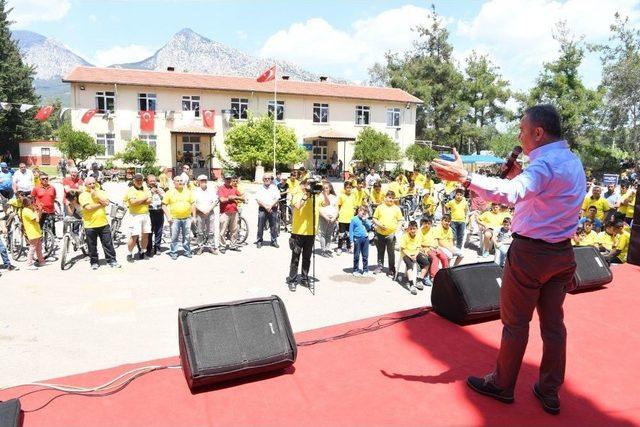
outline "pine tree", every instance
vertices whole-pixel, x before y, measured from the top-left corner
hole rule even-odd
[[[18,104],[23,103],[37,105],[39,100],[33,87],[33,78],[35,73],[33,68],[23,63],[17,44],[11,37],[11,33],[9,27],[12,22],[7,19],[12,9],[6,10],[6,0],[0,0],[0,101]],[[19,159],[18,143],[40,133],[38,126],[34,119],[34,109],[21,113],[18,106],[14,105],[12,109],[0,111],[0,154],[4,154],[5,150],[10,150],[15,160]]]

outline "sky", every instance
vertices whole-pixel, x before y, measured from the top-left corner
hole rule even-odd
[[[345,78],[355,82],[367,81],[369,67],[383,60],[386,51],[401,53],[411,49],[418,36],[414,28],[427,22],[431,3],[419,1],[334,0],[262,1],[184,0],[7,0],[14,10],[10,17],[15,22],[11,28],[30,30],[56,39],[91,63],[103,66],[119,63],[138,61],[150,56],[178,31],[187,27],[206,37],[242,50],[253,55],[287,60],[318,74]],[[589,43],[606,43],[615,12],[628,17],[635,28],[640,28],[640,0],[451,0],[433,2],[449,31],[455,59],[463,66],[466,57],[474,50],[489,57],[515,90],[525,90],[534,85],[544,63],[558,58],[558,46],[551,34],[557,22],[565,21],[572,32]],[[597,53],[587,53],[581,71],[586,85],[596,88],[601,79],[601,65]]]

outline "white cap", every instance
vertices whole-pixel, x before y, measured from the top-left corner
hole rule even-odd
[[[208,180],[207,176],[203,174],[202,174],[197,177],[197,181],[206,180],[204,181]]]

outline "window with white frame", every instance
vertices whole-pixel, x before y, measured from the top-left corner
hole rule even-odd
[[[103,147],[105,156],[113,156],[115,153],[115,134],[108,133],[106,134],[96,134],[96,140],[97,144]]]
[[[369,125],[370,115],[370,107],[368,106],[356,106],[356,109],[355,114],[356,112],[355,123],[357,125]]]
[[[284,101],[277,101],[277,112],[276,121],[280,121],[284,120]],[[274,101],[272,100],[267,102],[268,113],[271,117],[273,115],[274,105]]]
[[[247,119],[247,112],[249,103],[248,99],[242,98],[231,98],[231,103],[232,117],[235,119]]]
[[[322,103],[313,103],[313,123],[328,123],[329,109],[329,105]]]
[[[138,138],[142,141],[146,143],[149,147],[153,149],[154,152],[156,152],[157,142],[157,135],[149,134],[140,134]]]
[[[315,160],[326,161],[328,157],[327,154],[328,145],[327,141],[323,140],[315,140],[313,144],[313,159]]]
[[[400,109],[398,108],[387,108],[387,110],[386,123],[387,127],[396,127],[394,128],[400,127]]]
[[[182,96],[182,111],[195,111],[195,117],[200,117],[200,96],[189,95],[185,96]]]
[[[156,94],[150,93],[139,93],[138,96],[139,111],[156,111]]]
[[[113,113],[115,110],[115,92],[102,91],[100,92],[96,92],[96,107],[97,113],[102,114],[109,112]]]

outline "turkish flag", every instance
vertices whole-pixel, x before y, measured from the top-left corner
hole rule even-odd
[[[98,109],[88,109],[83,115],[81,119],[81,122],[87,124],[85,123],[89,123],[89,122],[94,115],[96,114],[97,110]]]
[[[257,82],[267,82],[275,79],[276,77],[276,66],[274,65],[261,74],[257,79]]]
[[[145,131],[152,132],[154,129],[154,123],[155,111],[140,111],[140,130]]]
[[[50,105],[46,105],[48,106],[41,107],[38,111],[35,117],[35,119],[39,121],[43,121],[47,120],[54,110],[54,107]]]
[[[215,110],[204,110],[203,113],[203,122],[204,126],[213,129],[214,127],[214,122]]]

